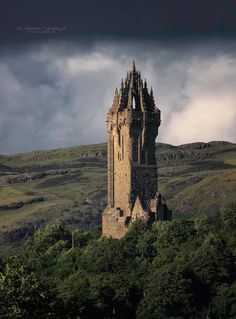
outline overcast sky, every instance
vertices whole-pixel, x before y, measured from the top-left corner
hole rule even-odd
[[[5,38],[0,48],[0,155],[39,149],[45,149],[102,142],[106,141],[105,120],[106,113],[112,102],[115,88],[120,86],[121,79],[132,66],[132,61],[136,60],[136,65],[153,90],[156,103],[161,110],[162,123],[157,141],[174,144],[180,144],[198,141],[225,140],[236,142],[236,41],[234,36],[226,37],[227,25],[215,17],[208,27],[211,32],[214,25],[217,31],[224,31],[224,35],[210,36],[206,37],[186,35],[188,31],[201,26],[187,19],[182,26],[178,22],[181,16],[171,20],[169,16],[158,28],[168,26],[178,29],[184,29],[185,35],[152,36],[133,34],[128,37],[124,35],[117,37],[111,35],[104,37],[97,35],[91,37],[82,31],[73,36],[66,30],[46,35],[32,34],[20,29],[23,25],[24,16],[19,9],[15,14],[14,33],[11,28],[6,29]],[[104,25],[97,23],[102,19],[95,19],[96,27],[111,27],[114,34],[116,30],[112,19],[105,20]],[[25,25],[29,28],[33,25],[42,28],[42,21],[32,24],[32,15],[28,14]],[[65,22],[60,20],[50,25],[61,27],[65,25],[68,30],[70,11]],[[94,25],[91,21],[81,20],[82,26],[93,29]],[[138,19],[137,28],[141,27],[138,11],[132,17]],[[146,25],[145,33],[149,31],[151,26]],[[128,18],[123,21],[129,26]],[[227,19],[229,24],[236,20]],[[155,22],[153,15],[150,24]],[[78,28],[73,18],[72,23]],[[24,40],[18,40],[23,36]]]

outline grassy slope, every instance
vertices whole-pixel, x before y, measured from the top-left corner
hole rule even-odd
[[[106,145],[102,144],[92,145],[45,151],[37,151],[9,156],[0,156],[0,206],[30,200],[41,196],[45,200],[28,204],[16,209],[11,207],[0,211],[0,247],[3,251],[8,250],[10,245],[14,245],[32,233],[35,227],[40,227],[44,224],[61,220],[75,227],[90,227],[101,222],[101,213],[106,203]],[[169,206],[174,212],[174,216],[193,217],[200,214],[212,214],[219,210],[225,203],[234,199],[236,194],[236,145],[230,143],[212,142],[207,144],[199,143],[187,144],[178,147],[166,144],[157,143],[157,155],[159,170],[159,190],[166,198]],[[15,181],[13,177],[26,175],[33,172],[43,172],[45,175],[33,180],[29,179]],[[6,177],[10,177],[12,183],[5,183]]]

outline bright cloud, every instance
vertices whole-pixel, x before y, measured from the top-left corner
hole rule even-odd
[[[106,141],[105,117],[107,110],[112,102],[115,87],[120,85],[121,77],[125,77],[127,70],[131,68],[132,60],[135,59],[137,66],[153,88],[156,102],[162,112],[162,123],[158,140],[166,143],[179,144],[196,141],[227,140],[235,142],[236,102],[236,49],[231,45],[230,50],[220,48],[216,45],[209,44],[207,48],[201,49],[201,43],[196,47],[173,46],[169,47],[155,43],[110,43],[96,44],[88,49],[81,48],[79,44],[69,44],[47,43],[27,47],[15,53],[2,54],[0,69],[0,136],[1,140],[0,153],[11,153],[36,149],[61,147]]]

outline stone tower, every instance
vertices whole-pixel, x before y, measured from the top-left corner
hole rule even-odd
[[[140,72],[136,70],[134,62],[133,69],[127,73],[125,81],[122,80],[120,90],[115,89],[115,95],[112,105],[107,114],[108,162],[108,203],[102,217],[103,236],[110,237],[119,238],[123,237],[127,230],[130,223],[140,218],[150,222],[157,220],[165,220],[171,218],[171,213],[168,209],[162,197],[157,191],[157,167],[155,155],[155,142],[160,124],[160,111],[155,105],[152,89],[148,90],[146,80],[143,83]]]

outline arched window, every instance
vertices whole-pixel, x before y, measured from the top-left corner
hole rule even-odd
[[[132,102],[132,108],[135,109],[136,109],[136,103],[134,95],[133,97],[133,102],[132,100],[133,104]]]

